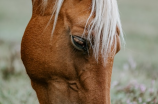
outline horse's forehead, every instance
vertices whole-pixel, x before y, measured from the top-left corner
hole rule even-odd
[[[88,17],[89,18],[91,11],[91,0],[84,0],[82,1],[73,3],[74,5],[70,7],[70,6],[69,2],[65,3],[64,10],[64,14],[67,19],[71,24],[72,22],[72,25],[77,25],[84,28],[87,22]]]
[[[72,25],[80,25],[81,27],[85,27],[87,20],[90,14],[90,12],[78,10],[72,10],[74,11],[68,10],[65,15],[66,15],[67,18],[70,22],[71,20]]]

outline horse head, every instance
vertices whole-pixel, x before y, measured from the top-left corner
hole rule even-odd
[[[112,69],[115,54],[120,50],[120,34],[123,38],[122,32],[116,0],[50,0],[32,0],[33,8],[32,17],[25,31],[22,41],[21,52],[22,60],[26,69],[27,73],[31,80],[31,84],[36,93],[39,100],[40,104],[110,104],[110,89]]]

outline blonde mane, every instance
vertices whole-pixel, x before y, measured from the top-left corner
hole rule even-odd
[[[87,23],[90,22],[90,25],[86,25],[85,28],[88,28],[88,34],[87,39],[91,41],[92,39],[92,32],[93,30],[93,34],[98,34],[93,37],[94,43],[92,46],[93,50],[93,53],[96,60],[98,60],[99,54],[101,53],[104,60],[105,61],[108,56],[108,53],[116,50],[116,36],[115,32],[117,31],[116,29],[118,28],[120,35],[122,39],[122,43],[124,44],[125,43],[122,28],[119,13],[117,4],[117,0],[92,0],[92,2],[91,13],[88,20],[87,19]],[[54,22],[53,26],[52,33],[54,32],[58,17],[58,15],[60,11],[62,5],[64,1],[65,0],[56,0],[55,5],[53,9],[52,17],[51,18],[54,16]],[[43,4],[44,8],[45,8],[47,4],[47,0],[43,0]],[[95,14],[95,16],[93,20],[91,21],[89,21],[93,14]],[[111,46],[114,45],[114,49],[112,50],[111,51]],[[83,34],[84,36],[84,33]]]

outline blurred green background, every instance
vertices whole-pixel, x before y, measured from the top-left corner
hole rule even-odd
[[[116,55],[114,64],[112,80],[111,89],[111,94],[112,104],[158,104],[158,0],[118,0],[119,7],[125,38],[126,42],[126,46]],[[34,90],[32,90],[29,79],[26,73],[22,63],[20,59],[20,43],[26,26],[31,16],[32,7],[31,0],[0,0],[0,104],[38,104],[38,102]]]

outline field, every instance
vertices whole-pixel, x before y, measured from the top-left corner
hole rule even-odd
[[[124,48],[116,55],[114,65],[112,78],[111,91],[111,96],[112,104],[158,104],[158,19],[158,5],[158,0],[118,0],[123,28],[125,36],[126,44]],[[26,73],[22,63],[20,59],[20,43],[23,33],[28,22],[31,16],[31,0],[0,0],[0,104],[39,104],[35,94],[34,90],[32,90],[29,79]]]

